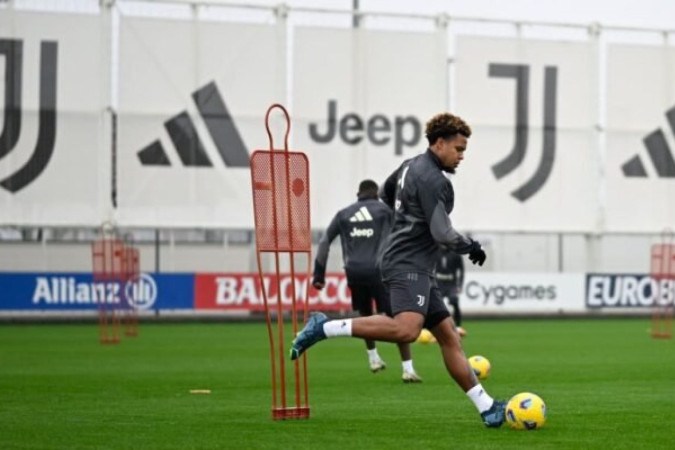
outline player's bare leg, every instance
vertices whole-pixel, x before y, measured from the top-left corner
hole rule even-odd
[[[402,381],[405,383],[422,383],[422,378],[415,372],[413,365],[411,348],[409,343],[399,343],[397,344],[399,351],[400,357],[401,357],[403,373],[402,374]]]
[[[378,315],[353,319],[352,324],[352,335],[366,339],[371,339],[382,341],[400,343],[411,343],[415,341],[422,328],[424,318],[420,313],[406,311],[398,314],[393,318],[386,316]]]
[[[466,392],[478,384],[478,382],[468,362],[461,345],[461,339],[454,326],[452,319],[447,318],[430,330],[437,340],[441,350],[447,371],[460,387]]]
[[[327,317],[321,313],[312,315],[306,327],[293,342],[291,350],[291,358],[296,360],[304,351],[315,343],[328,337],[339,336],[351,336],[363,338],[366,342],[379,341],[393,342],[399,344],[399,351],[401,355],[403,369],[402,380],[406,383],[417,383],[422,381],[413,368],[411,356],[410,345],[418,336],[423,324],[423,315],[413,312],[402,312],[393,318],[382,315],[374,315],[349,319],[329,321]],[[372,368],[379,365],[370,360],[371,370],[376,371]],[[384,369],[384,362],[381,367],[377,370]],[[377,360],[382,361],[378,356]]]
[[[489,396],[477,379],[464,353],[461,343],[461,339],[451,318],[446,318],[430,330],[437,340],[439,344],[446,368],[449,374],[472,401],[477,408],[486,426],[491,427],[500,427],[504,420],[504,411],[505,403]]]
[[[311,314],[305,326],[298,334],[291,344],[291,359],[295,360],[314,344],[329,337],[350,336],[366,339],[399,343],[412,343],[419,334],[423,323],[423,315],[412,312],[403,312],[392,318],[381,315],[375,315],[350,319],[344,319],[330,320],[324,313],[315,313]]]
[[[382,315],[362,317],[352,321],[352,336],[363,337],[367,342],[374,339],[382,341],[396,342],[398,346],[403,368],[402,379],[404,383],[418,383],[422,381],[421,377],[416,373],[413,366],[410,345],[410,340],[413,334],[412,342],[416,339],[423,323],[423,318],[420,314],[412,312],[403,312],[392,318]],[[386,320],[382,321],[366,321],[361,319],[369,319],[379,317]],[[401,339],[406,339],[408,342],[402,342]],[[405,331],[402,333],[396,333],[401,330]]]
[[[381,358],[379,354],[376,346],[376,342],[372,339],[363,339],[366,345],[369,363],[369,367],[372,373],[376,373],[386,369],[386,365],[385,361]],[[358,310],[360,317],[367,317],[372,316],[373,312],[372,309],[372,305],[365,306],[361,305],[361,306]]]
[[[330,320],[322,313],[312,314],[306,325],[293,342],[291,348],[291,359],[296,359],[310,347],[316,343],[329,337],[350,336],[390,342],[409,343],[415,340],[423,326],[424,318],[421,314],[413,312],[402,312],[391,318],[379,315],[349,319]],[[438,340],[446,367],[451,376],[470,398],[480,413],[485,425],[489,427],[499,427],[504,421],[504,402],[493,400],[477,381],[462,350],[459,338],[451,318],[447,318],[430,330]]]
[[[374,340],[368,339],[363,339],[366,345],[369,363],[370,370],[374,373],[384,370],[386,368],[386,364],[379,354]]]

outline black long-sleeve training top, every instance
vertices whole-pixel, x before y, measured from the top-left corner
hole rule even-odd
[[[325,233],[320,241],[315,260],[314,277],[323,280],[331,242],[339,235],[341,243],[345,270],[349,282],[370,282],[381,279],[377,263],[382,251],[384,242],[391,229],[392,217],[392,212],[390,208],[376,198],[361,199],[341,210],[334,216]]]
[[[446,246],[458,254],[466,254],[471,250],[472,240],[462,235],[453,228],[449,215],[454,205],[454,191],[450,180],[444,176],[441,162],[429,148],[426,152],[403,162],[401,166],[389,176],[382,187],[380,194],[383,201],[394,209],[394,222],[383,252],[381,263],[381,270],[384,278],[403,272],[423,272],[432,275],[437,261],[440,246]]]

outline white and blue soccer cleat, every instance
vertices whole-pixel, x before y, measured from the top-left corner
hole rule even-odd
[[[291,344],[290,355],[292,361],[300,357],[306,350],[317,342],[325,339],[326,335],[323,329],[323,324],[329,320],[325,314],[318,312],[316,313],[312,313],[304,327],[297,335]]]
[[[506,402],[498,400],[494,400],[493,405],[487,410],[481,413],[481,417],[485,426],[492,428],[496,428],[501,426],[505,420],[505,410]]]

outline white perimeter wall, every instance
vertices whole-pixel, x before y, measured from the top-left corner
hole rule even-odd
[[[602,236],[578,235],[527,235],[502,234],[498,235],[474,235],[484,243],[488,253],[488,260],[483,268],[473,268],[467,260],[467,271],[484,272],[608,272],[648,273],[649,269],[650,246],[660,240],[659,235],[618,235]],[[224,271],[253,272],[257,271],[254,245],[196,244],[161,242],[159,249],[159,268],[161,272],[220,272]],[[57,242],[31,243],[0,241],[0,271],[91,271],[90,243],[61,243]],[[156,253],[154,243],[138,244],[141,252],[141,270],[154,271],[156,267]],[[338,239],[331,248],[328,271],[340,271],[343,263]],[[269,261],[264,260],[265,265],[269,267]]]

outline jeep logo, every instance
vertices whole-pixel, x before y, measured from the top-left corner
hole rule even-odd
[[[375,231],[371,228],[365,228],[361,229],[355,227],[350,234],[351,237],[364,237],[369,238],[373,236]]]
[[[364,137],[368,139],[371,144],[378,146],[382,146],[391,142],[393,133],[394,149],[395,155],[403,155],[403,146],[412,147],[419,143],[421,136],[421,123],[415,116],[396,116],[391,120],[382,114],[375,114],[367,120],[355,113],[348,113],[338,120],[337,100],[329,100],[326,123],[327,127],[325,134],[320,134],[318,123],[309,123],[309,133],[312,140],[318,143],[327,143],[332,142],[339,128],[340,139],[347,145],[356,145],[363,141]]]

